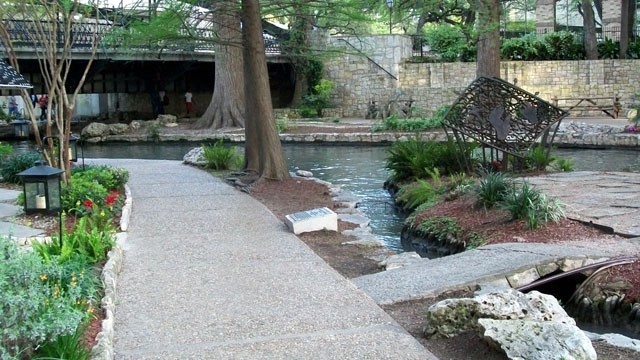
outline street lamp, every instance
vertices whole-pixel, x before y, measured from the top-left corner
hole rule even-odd
[[[386,4],[389,9],[389,34],[392,34],[392,10],[394,1],[392,0],[386,0]]]

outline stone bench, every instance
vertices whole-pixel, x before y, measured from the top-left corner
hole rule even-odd
[[[368,102],[367,107],[367,112],[365,115],[365,119],[375,119],[380,118],[384,119],[392,115],[395,115],[401,118],[409,118],[412,116],[413,104],[416,101],[412,99],[401,99],[386,101],[382,101],[374,99]]]
[[[560,98],[554,95],[551,99],[554,105],[566,111],[574,111],[589,112],[596,111],[603,112],[613,118],[618,118],[620,112],[622,107],[621,105],[619,96],[615,94],[611,96],[594,96],[572,97],[568,97]]]

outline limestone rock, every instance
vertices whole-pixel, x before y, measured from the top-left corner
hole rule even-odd
[[[129,129],[129,125],[125,124],[118,123],[109,125],[109,134],[114,135],[120,135],[128,132],[130,128]]]
[[[164,125],[172,123],[177,123],[177,118],[175,115],[165,114],[160,114],[162,115],[158,115],[157,120],[158,121],[160,125]]]
[[[478,319],[485,318],[503,320],[555,321],[575,325],[575,321],[567,315],[556,299],[552,296],[533,291],[527,294],[511,289],[505,291],[481,294],[473,298],[451,299],[443,300],[431,306],[426,313],[426,319],[427,325],[424,332],[427,337],[436,335],[450,337],[478,327]]]
[[[420,255],[415,252],[402,252],[404,253],[395,254],[391,256],[379,263],[379,266],[387,271],[404,267],[408,266],[425,261],[429,261],[429,259],[420,257]]]
[[[102,123],[95,122],[91,123],[82,129],[81,134],[82,138],[90,138],[101,137],[107,135],[109,131],[109,125]]]
[[[509,320],[479,319],[479,325],[486,339],[496,344],[511,359],[525,359],[548,360],[562,359],[571,360],[595,360],[597,356],[590,339],[574,324],[551,321]]]
[[[198,147],[190,150],[183,158],[183,162],[186,164],[198,166],[202,166],[206,165],[206,161],[203,154],[204,152],[202,147]]]
[[[315,175],[312,172],[300,169],[296,171],[295,174],[300,177],[312,177]]]
[[[143,127],[144,125],[144,121],[138,120],[133,120],[129,125],[132,130],[137,130]]]

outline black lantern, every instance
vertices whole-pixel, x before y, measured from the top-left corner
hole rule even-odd
[[[73,162],[77,162],[78,158],[78,147],[80,138],[76,135],[75,134],[71,134],[69,138],[69,155],[69,160]]]
[[[30,134],[30,126],[29,121],[23,120],[15,120],[10,123],[13,127],[13,133],[14,137],[19,138],[28,138]]]
[[[24,209],[26,214],[39,213],[53,213],[61,211],[61,176],[63,170],[46,165],[44,161],[40,160],[32,167],[18,174],[22,178],[24,193]]]

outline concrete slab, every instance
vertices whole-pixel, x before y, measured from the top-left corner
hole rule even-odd
[[[0,202],[11,202],[15,201],[22,192],[23,191],[19,191],[7,189],[0,189]]]
[[[9,222],[4,221],[0,221],[0,236],[9,236],[11,237],[22,238],[40,236],[45,234],[45,231],[41,229],[36,229],[29,227]]]
[[[23,208],[23,207],[12,204],[4,203],[0,203],[0,219],[16,215],[16,214],[20,213]]]

